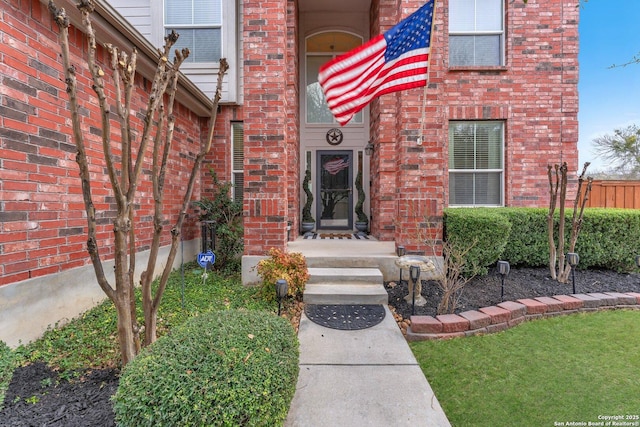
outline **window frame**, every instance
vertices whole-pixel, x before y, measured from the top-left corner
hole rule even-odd
[[[167,34],[168,30],[172,29],[179,33],[183,30],[191,30],[195,31],[200,30],[219,30],[220,34],[220,44],[219,48],[220,54],[220,58],[224,58],[223,49],[224,44],[223,33],[224,11],[226,8],[223,0],[219,0],[220,6],[219,15],[219,23],[209,22],[200,24],[193,22],[186,24],[168,24],[166,21],[166,5],[169,0],[163,0],[163,12],[162,16],[163,20],[163,34]],[[219,62],[219,60],[207,61],[195,61],[195,53],[194,51],[182,66],[200,64],[211,64]],[[173,0],[177,3],[184,3],[184,0]],[[190,0],[194,8],[195,0]],[[214,3],[214,0],[206,0],[206,2]],[[191,10],[194,17],[195,15],[195,11]]]
[[[238,84],[240,72],[237,63],[240,48],[239,44],[238,27],[239,17],[241,13],[240,5],[234,0],[221,0],[221,18],[220,53],[222,57],[227,59],[230,71],[225,75],[222,91],[223,95],[222,102],[238,102],[240,95]],[[165,0],[151,0],[151,42],[159,48],[163,47],[165,34],[164,15]],[[195,76],[210,75],[216,77],[219,70],[219,61],[212,62],[186,62],[182,64],[181,71],[188,76]]]
[[[505,134],[506,122],[503,120],[450,120],[448,128],[448,153],[447,157],[448,179],[448,195],[447,202],[449,207],[505,207],[505,167],[506,147]],[[451,203],[452,188],[451,187],[451,178],[452,174],[462,175],[465,174],[479,174],[477,173],[494,174],[498,174],[499,178],[499,196],[500,200],[498,204],[476,203],[476,198],[477,190],[474,183],[471,195],[473,199],[471,203]],[[498,151],[500,154],[500,169],[492,168],[478,169],[476,164],[477,160],[476,141],[477,129],[476,124],[489,124],[492,123],[501,125],[500,134],[500,148]],[[451,168],[450,154],[454,144],[451,137],[451,128],[457,124],[474,124],[474,151],[473,156],[474,164],[474,168],[457,169]]]
[[[363,36],[354,32],[350,31],[335,29],[319,31],[308,35],[304,39],[304,71],[303,75],[304,87],[304,97],[303,108],[304,122],[307,128],[333,126],[337,126],[338,123],[334,116],[329,112],[332,120],[329,122],[310,122],[309,120],[307,87],[309,86],[308,73],[309,58],[327,57],[326,62],[350,51],[334,51],[330,52],[307,50],[309,41],[317,36],[334,33],[339,33],[348,35],[360,40],[360,45],[364,44],[365,40]],[[346,126],[353,127],[363,127],[365,122],[365,112],[368,111],[368,106],[357,113],[353,118]]]
[[[451,31],[451,3],[463,0],[449,0],[449,16],[448,27],[449,31],[448,36],[448,67],[451,69],[475,69],[498,68],[502,68],[506,67],[506,24],[505,13],[506,9],[504,0],[500,0],[501,9],[500,14],[501,30],[485,30],[463,31]],[[489,64],[475,65],[475,48],[474,51],[474,64],[452,64],[451,43],[452,36],[499,36],[499,64]],[[474,0],[474,18],[477,20],[478,1],[482,0]]]

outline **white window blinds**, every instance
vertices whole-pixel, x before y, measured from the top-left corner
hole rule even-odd
[[[503,197],[503,133],[503,122],[489,121],[487,122],[451,122],[449,128],[449,205],[454,206],[501,206]]]

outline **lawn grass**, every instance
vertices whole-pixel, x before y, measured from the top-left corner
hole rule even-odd
[[[528,322],[502,333],[443,341],[427,341],[412,343],[411,348],[453,426],[551,426],[569,422],[600,422],[599,416],[618,415],[640,416],[640,382],[637,377],[640,370],[640,311],[629,310],[578,314]]]

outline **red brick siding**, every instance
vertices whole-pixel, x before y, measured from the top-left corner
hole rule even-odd
[[[371,137],[377,148],[372,160],[372,228],[374,235],[406,245],[408,250],[425,251],[415,241],[417,219],[424,214],[440,216],[448,201],[448,126],[450,120],[502,120],[505,124],[505,206],[547,206],[547,165],[567,161],[570,173],[577,172],[578,104],[577,82],[578,78],[578,26],[579,10],[571,0],[530,1],[526,7],[519,2],[505,2],[506,66],[483,69],[448,69],[448,0],[439,0],[436,6],[427,95],[425,142],[420,147],[416,143],[421,124],[422,88],[383,96],[371,105]],[[372,5],[372,34],[381,33],[419,7],[421,2],[403,1],[401,5],[382,0]],[[417,204],[423,206],[422,214],[416,215],[409,206]]]
[[[286,225],[289,218],[288,185],[287,169],[290,165],[289,156],[295,156],[300,147],[295,143],[294,151],[290,153],[298,134],[289,135],[289,114],[297,103],[295,99],[288,99],[287,73],[289,69],[289,55],[294,54],[287,49],[288,21],[287,0],[264,2],[255,0],[244,2],[244,27],[243,32],[244,54],[244,105],[245,121],[244,134],[245,176],[244,209],[245,255],[264,255],[269,247],[283,248],[286,243]]]
[[[15,1],[5,4],[0,12],[0,195],[0,285],[59,272],[89,263],[86,247],[86,217],[80,186],[65,85],[60,60],[57,30],[45,5],[35,1]],[[71,27],[70,36],[73,61],[77,66],[83,132],[89,156],[94,202],[98,210],[98,236],[102,258],[108,259],[113,257],[113,237],[111,221],[116,208],[101,155],[100,117],[96,99],[90,88],[90,77],[84,67],[86,56],[85,41],[81,32]],[[181,105],[177,105],[175,138],[165,185],[166,230],[175,222],[193,160],[206,133],[207,122]],[[142,172],[136,209],[138,244],[141,250],[149,248],[152,230],[152,194],[147,172]],[[148,80],[138,76],[131,110],[139,112],[133,120],[135,137],[141,134],[142,117],[150,84]],[[194,214],[192,210],[184,231],[184,240],[191,240],[199,234]],[[226,138],[217,134],[213,153],[226,152]],[[118,125],[115,119],[111,121],[114,143],[114,156],[118,156]],[[226,170],[226,163],[218,164],[215,154],[209,163]],[[193,199],[199,199],[200,187],[197,183]],[[98,58],[104,63],[105,53],[100,49]],[[217,122],[221,125],[228,115],[223,113]],[[161,243],[168,244],[170,237],[166,233]],[[113,95],[113,87],[107,86],[107,94]]]
[[[286,97],[287,101],[287,185],[288,201],[287,208],[287,221],[291,221],[291,231],[288,238],[295,240],[299,229],[300,211],[299,196],[301,189],[300,162],[306,161],[300,151],[300,142],[298,137],[300,128],[299,81],[299,66],[300,62],[298,44],[299,33],[298,28],[298,2],[293,0],[287,0],[287,69],[286,73],[287,77]]]

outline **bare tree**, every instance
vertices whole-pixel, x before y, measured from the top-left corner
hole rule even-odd
[[[135,142],[131,119],[131,106],[136,70],[137,53],[135,48],[130,55],[109,44],[104,45],[110,59],[110,74],[115,94],[113,99],[109,100],[105,88],[106,73],[96,60],[97,42],[91,18],[94,7],[93,0],[80,0],[78,5],[82,18],[81,28],[88,38],[87,66],[92,77],[92,88],[98,99],[102,120],[101,139],[106,168],[117,207],[114,224],[115,266],[115,289],[106,278],[96,234],[96,210],[93,200],[88,158],[80,119],[76,70],[71,62],[69,40],[69,19],[63,7],[59,8],[50,0],[49,9],[59,28],[59,36],[75,144],[88,226],[87,248],[100,287],[114,304],[117,312],[119,342],[124,365],[136,356],[142,344],[147,345],[155,341],[157,312],[177,251],[182,227],[202,161],[211,147],[216,114],[221,92],[222,79],[228,68],[227,61],[221,58],[216,92],[211,107],[209,133],[195,159],[178,217],[171,229],[171,244],[167,260],[155,293],[151,289],[163,228],[163,191],[168,158],[171,148],[175,123],[173,111],[180,65],[189,55],[188,48],[175,53],[175,60],[170,62],[168,57],[179,36],[174,32],[166,36],[148,98],[141,135]],[[134,277],[136,261],[136,239],[134,217],[134,203],[147,149],[152,144],[152,183],[154,203],[153,234],[148,263],[141,275],[142,298],[145,338],[143,343],[140,336],[142,329],[136,319],[136,305],[134,293]],[[115,108],[119,123],[121,157],[119,161],[113,153],[110,120],[111,108]]]
[[[557,164],[553,166],[548,165],[548,176],[550,191],[550,200],[547,218],[547,226],[550,258],[549,263],[550,273],[553,279],[563,283],[567,283],[572,268],[565,260],[565,205],[567,193],[568,176],[568,169],[566,161],[561,167]],[[588,177],[586,188],[584,184],[586,172],[590,163],[586,162],[578,179],[578,184],[571,223],[571,230],[568,252],[574,252],[577,240],[583,221],[584,210],[591,190],[593,178]],[[554,217],[556,206],[559,202],[558,242],[557,249],[554,234]],[[558,191],[560,191],[560,198],[558,201]],[[584,190],[584,196],[581,195]]]
[[[634,124],[621,129],[615,129],[613,134],[608,134],[598,137],[593,140],[594,150],[597,156],[609,163],[615,173],[635,177],[640,176],[640,127]]]

